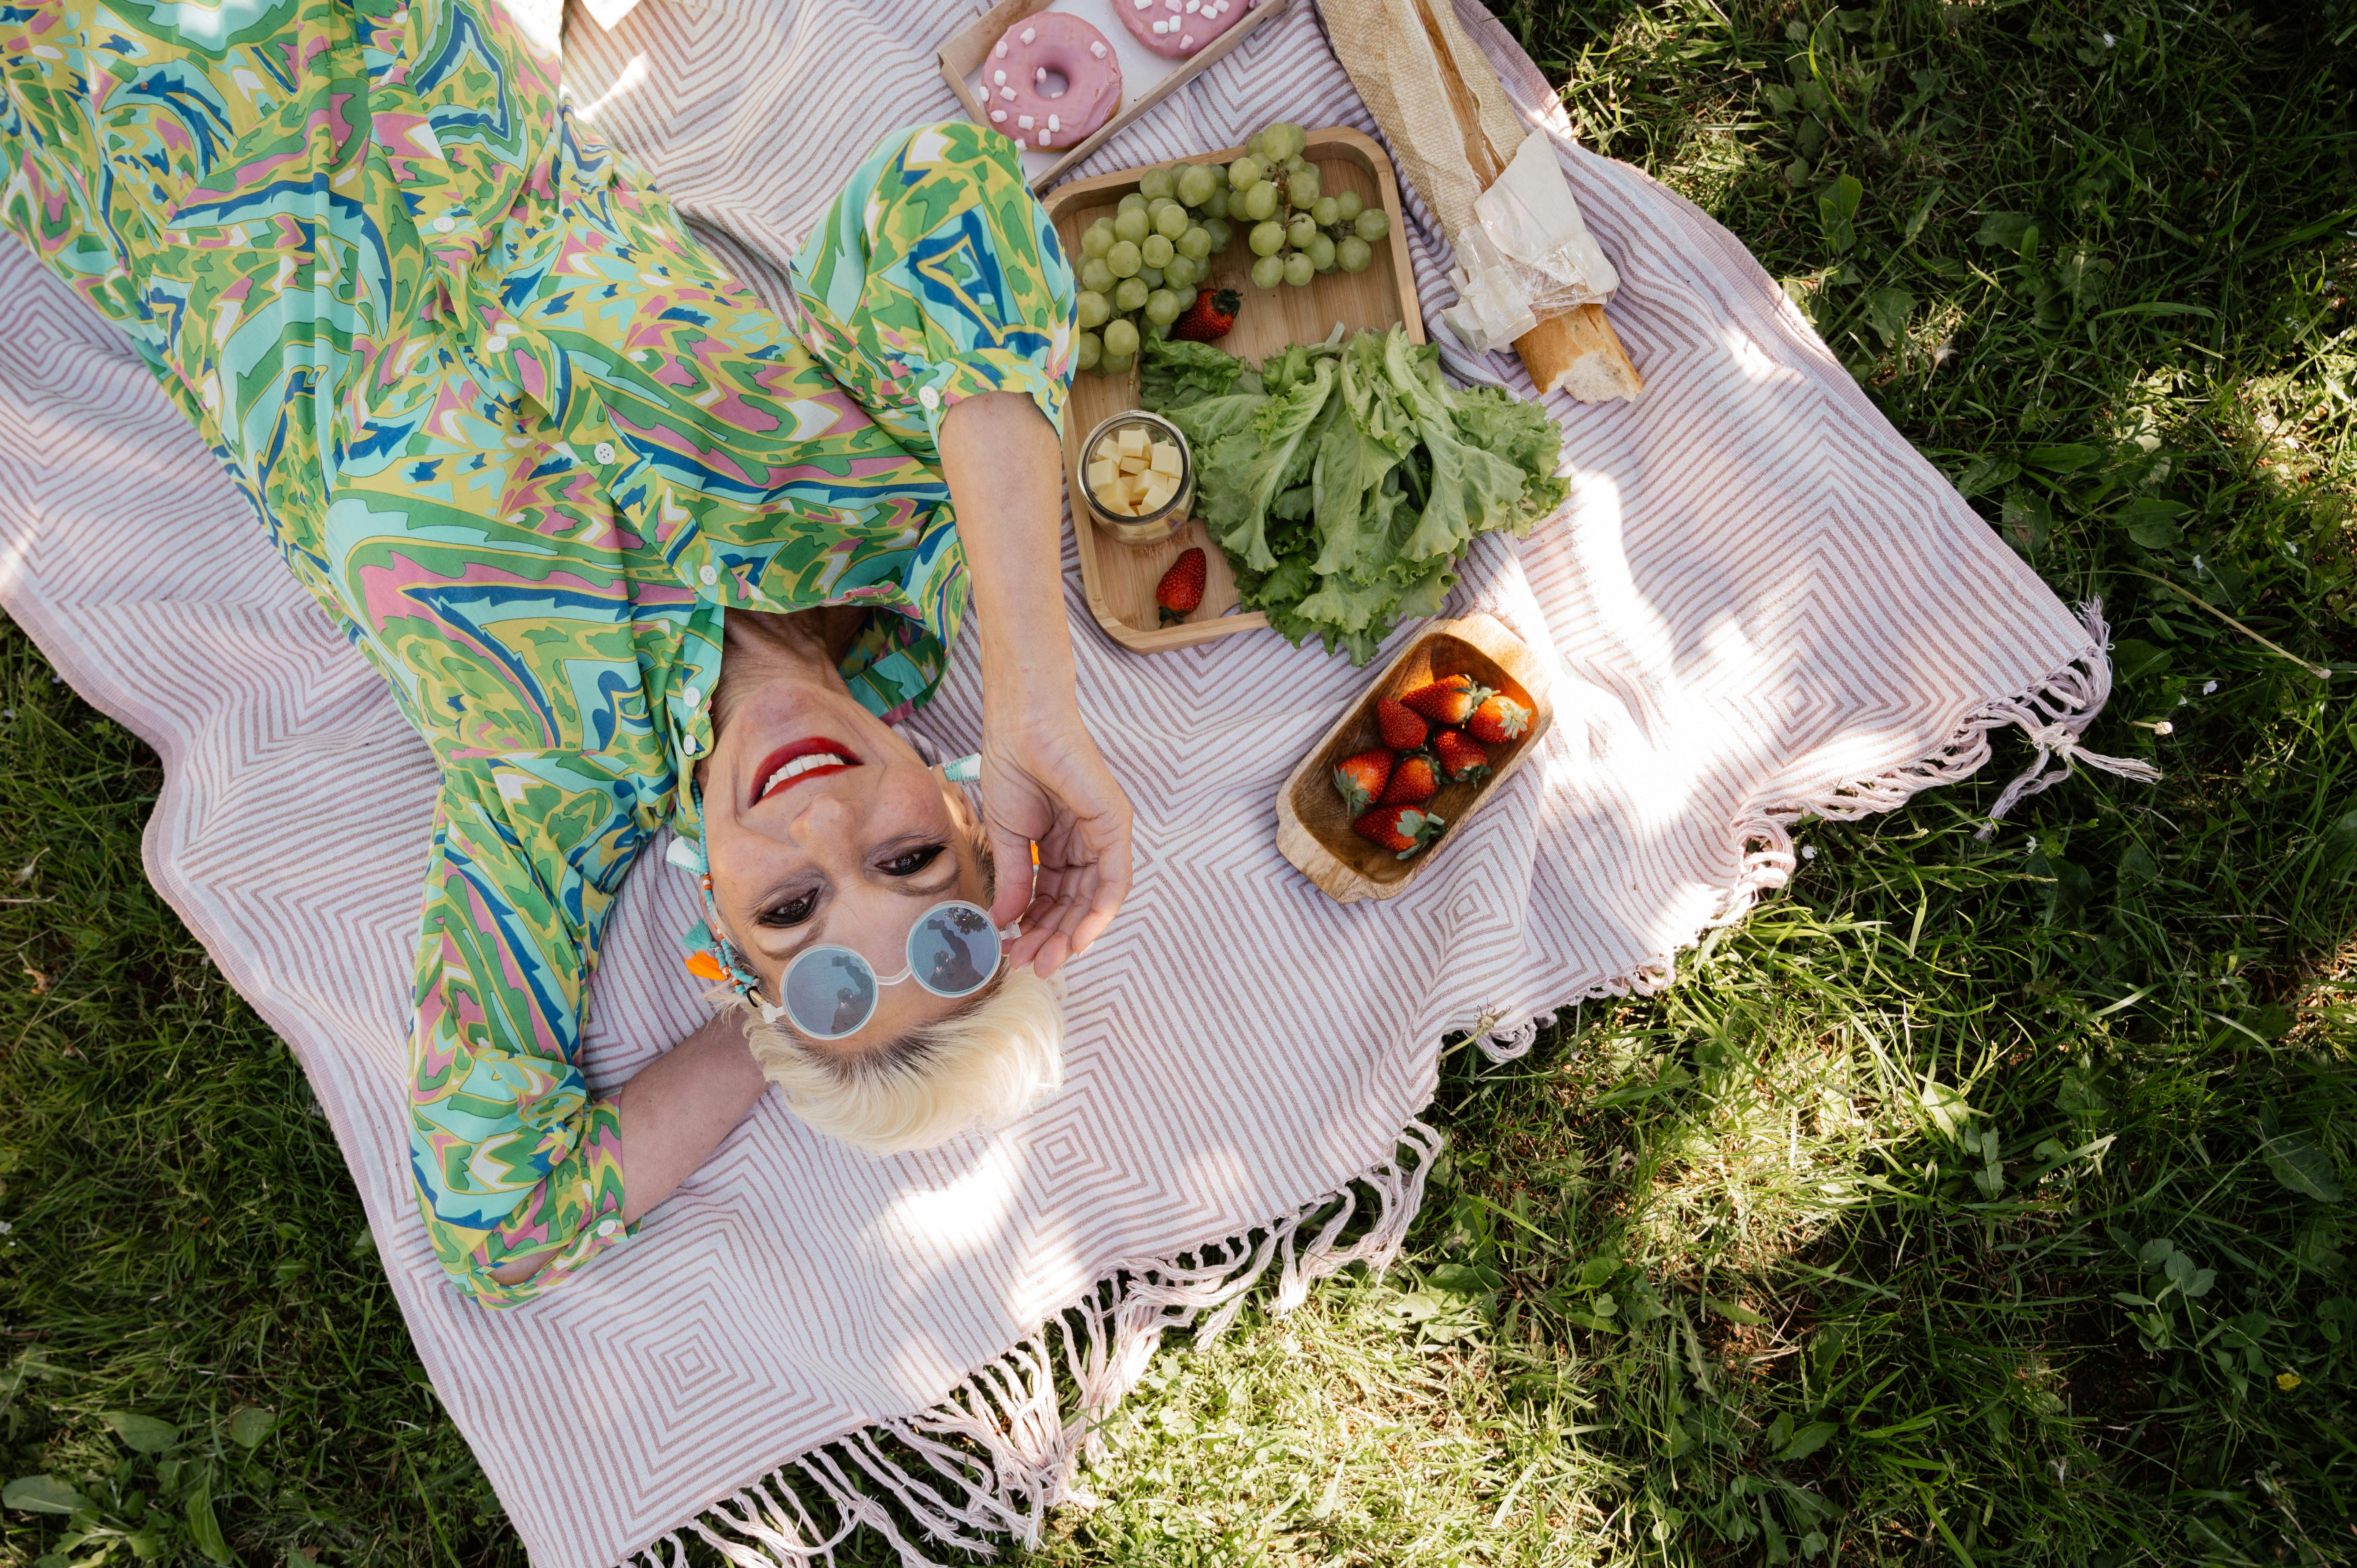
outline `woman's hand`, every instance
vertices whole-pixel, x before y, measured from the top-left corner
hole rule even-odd
[[[1070,702],[1045,713],[1008,714],[986,694],[981,779],[996,884],[992,919],[1002,927],[1019,916],[1024,929],[1008,950],[1011,965],[1032,964],[1043,979],[1086,949],[1110,922],[1125,897],[1132,878],[1132,808]],[[1035,843],[1039,855],[1035,875],[1031,852]]]
[[[992,918],[1002,927],[1020,916],[1025,929],[1008,950],[1015,967],[1029,961],[1044,978],[1088,947],[1115,915],[1131,884],[1131,808],[1079,717],[1060,559],[1063,467],[1056,432],[1028,394],[996,392],[962,399],[941,418],[939,446],[971,578],[981,638],[985,720],[981,778],[996,882]],[[1039,848],[1036,878],[1030,854]]]

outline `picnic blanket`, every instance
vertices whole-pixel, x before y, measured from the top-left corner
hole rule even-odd
[[[491,1315],[450,1291],[425,1243],[406,1168],[406,995],[435,771],[387,695],[275,560],[253,515],[131,352],[15,245],[0,246],[0,598],[78,690],[161,752],[167,777],[144,844],[151,879],[301,1060],[346,1155],[418,1354],[543,1568],[673,1561],[697,1530],[746,1563],[798,1561],[861,1519],[887,1530],[911,1562],[1038,1528],[1044,1509],[1074,1493],[1084,1416],[1121,1397],[1170,1323],[1222,1321],[1265,1275],[1283,1307],[1333,1268],[1396,1250],[1436,1144],[1416,1121],[1452,1031],[1511,1054],[1558,1004],[1665,984],[1677,950],[1790,874],[1795,821],[1887,810],[1985,761],[1992,730],[2018,724],[2064,764],[2108,685],[2099,623],[2074,618],[1883,419],[1737,239],[1640,170],[1580,151],[1545,81],[1472,0],[1456,2],[1523,113],[1559,136],[1561,162],[1622,284],[1610,313],[1650,388],[1635,405],[1555,403],[1574,489],[1566,511],[1527,541],[1480,540],[1448,608],[1497,614],[1549,660],[1557,722],[1544,748],[1398,900],[1338,907],[1284,863],[1272,842],[1275,789],[1368,675],[1263,631],[1141,659],[1099,634],[1065,557],[1083,711],[1137,805],[1137,886],[1106,940],[1072,968],[1067,1089],[1020,1124],[928,1153],[880,1160],[827,1142],[766,1102],[631,1243],[540,1305]],[[790,249],[850,166],[888,127],[957,112],[929,51],[966,13],[918,0],[645,0],[609,33],[576,8],[566,23],[566,76],[585,119],[656,172],[699,230],[781,310]],[[1304,0],[1098,153],[1087,174],[1235,144],[1272,118],[1373,130]],[[600,1087],[627,1077],[705,1013],[673,944],[694,905],[657,845],[632,875],[599,975],[586,1067]],[[971,641],[918,728],[947,750],[973,743],[980,711]],[[1416,275],[1427,317],[1448,301],[1446,247],[1409,191]],[[1449,355],[1451,374],[1529,390],[1514,360]]]

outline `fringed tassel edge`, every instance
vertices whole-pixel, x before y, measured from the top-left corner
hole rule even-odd
[[[1192,1328],[1206,1341],[1231,1326],[1256,1286],[1275,1270],[1272,1309],[1281,1315],[1300,1306],[1316,1283],[1357,1262],[1381,1274],[1400,1251],[1443,1140],[1438,1131],[1411,1120],[1392,1155],[1333,1193],[1259,1230],[1214,1241],[1168,1258],[1123,1260],[1074,1305],[968,1379],[931,1411],[853,1433],[787,1463],[634,1554],[618,1568],[686,1568],[686,1535],[699,1538],[737,1568],[803,1568],[836,1563],[835,1550],[864,1523],[889,1542],[903,1568],[942,1568],[903,1528],[911,1522],[930,1541],[966,1556],[995,1557],[997,1537],[1037,1547],[1049,1512],[1060,1505],[1095,1506],[1075,1479],[1081,1459],[1101,1457],[1103,1422],[1146,1372],[1165,1330]],[[828,1499],[836,1519],[830,1531],[813,1519],[789,1477]],[[1369,1229],[1346,1245],[1341,1238],[1362,1209],[1372,1208]],[[1077,1391],[1067,1413],[1056,1382],[1060,1369]]]
[[[1958,782],[1979,769],[1993,756],[1990,735],[2009,725],[2019,725],[2037,750],[2031,765],[2005,787],[1975,837],[1987,842],[2001,819],[2021,801],[2071,778],[2079,763],[2137,782],[2153,783],[2164,777],[2159,769],[2139,759],[2114,757],[2083,749],[2081,737],[2109,700],[2112,682],[2107,627],[2099,597],[2082,604],[2079,614],[2090,643],[2076,658],[2025,693],[1987,703],[1969,715],[1939,748],[1910,763],[1803,800],[1780,803],[1741,825],[1740,841],[1747,846],[1740,875],[1716,915],[1695,936],[1742,920],[1763,891],[1786,886],[1796,866],[1790,825],[1807,818],[1849,821],[1898,809],[1927,788]],[[1473,1024],[1477,1046],[1492,1064],[1511,1061],[1529,1053],[1542,1029],[1555,1021],[1555,1010],[1534,1015],[1516,1026],[1500,1027],[1502,1008],[1486,1013]],[[1589,986],[1567,1000],[1569,1005],[1610,997],[1657,994],[1672,983],[1675,950],[1662,958]]]

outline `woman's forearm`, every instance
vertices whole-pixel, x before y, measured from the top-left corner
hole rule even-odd
[[[624,1221],[633,1221],[667,1198],[709,1155],[759,1100],[768,1086],[746,1040],[743,1011],[732,1005],[720,1012],[672,1050],[647,1066],[623,1086],[619,1099],[625,1186]]]
[[[943,473],[950,487],[982,635],[982,668],[986,697],[1013,703],[1023,713],[1042,703],[1070,707],[1073,701],[1073,659],[1062,601],[1061,556],[1062,463],[1056,431],[1028,395],[997,392],[961,400],[942,419],[940,446]]]
[[[726,1008],[626,1082],[619,1097],[625,1196],[621,1219],[633,1222],[667,1198],[709,1155],[759,1101],[767,1085],[747,1045],[739,1009]],[[551,1251],[510,1260],[491,1274],[499,1283],[513,1284],[533,1276],[555,1253]]]
[[[995,880],[992,917],[1003,926],[1020,918],[1024,929],[1006,952],[1010,962],[1049,978],[1067,959],[1082,954],[1119,910],[1132,879],[1132,807],[1081,720],[1061,574],[1062,468],[1056,432],[1028,396],[992,392],[959,402],[942,421],[941,449],[980,624],[984,709],[982,781]]]

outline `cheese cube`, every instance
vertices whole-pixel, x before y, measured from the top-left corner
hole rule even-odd
[[[1180,474],[1180,462],[1178,450],[1175,444],[1165,442],[1152,443],[1149,467],[1154,471],[1175,478]]]
[[[1148,449],[1148,437],[1143,430],[1134,426],[1120,431],[1117,435],[1119,451],[1123,456],[1144,456]]]
[[[1157,474],[1150,476],[1140,505],[1140,512],[1151,512],[1158,510],[1168,503],[1177,492],[1178,481],[1172,477]]]
[[[1116,463],[1108,459],[1100,459],[1088,464],[1087,482],[1091,491],[1103,491],[1110,486],[1117,472]]]
[[[1119,472],[1125,475],[1134,475],[1146,471],[1148,466],[1148,460],[1145,456],[1130,455],[1122,456],[1118,465]]]

